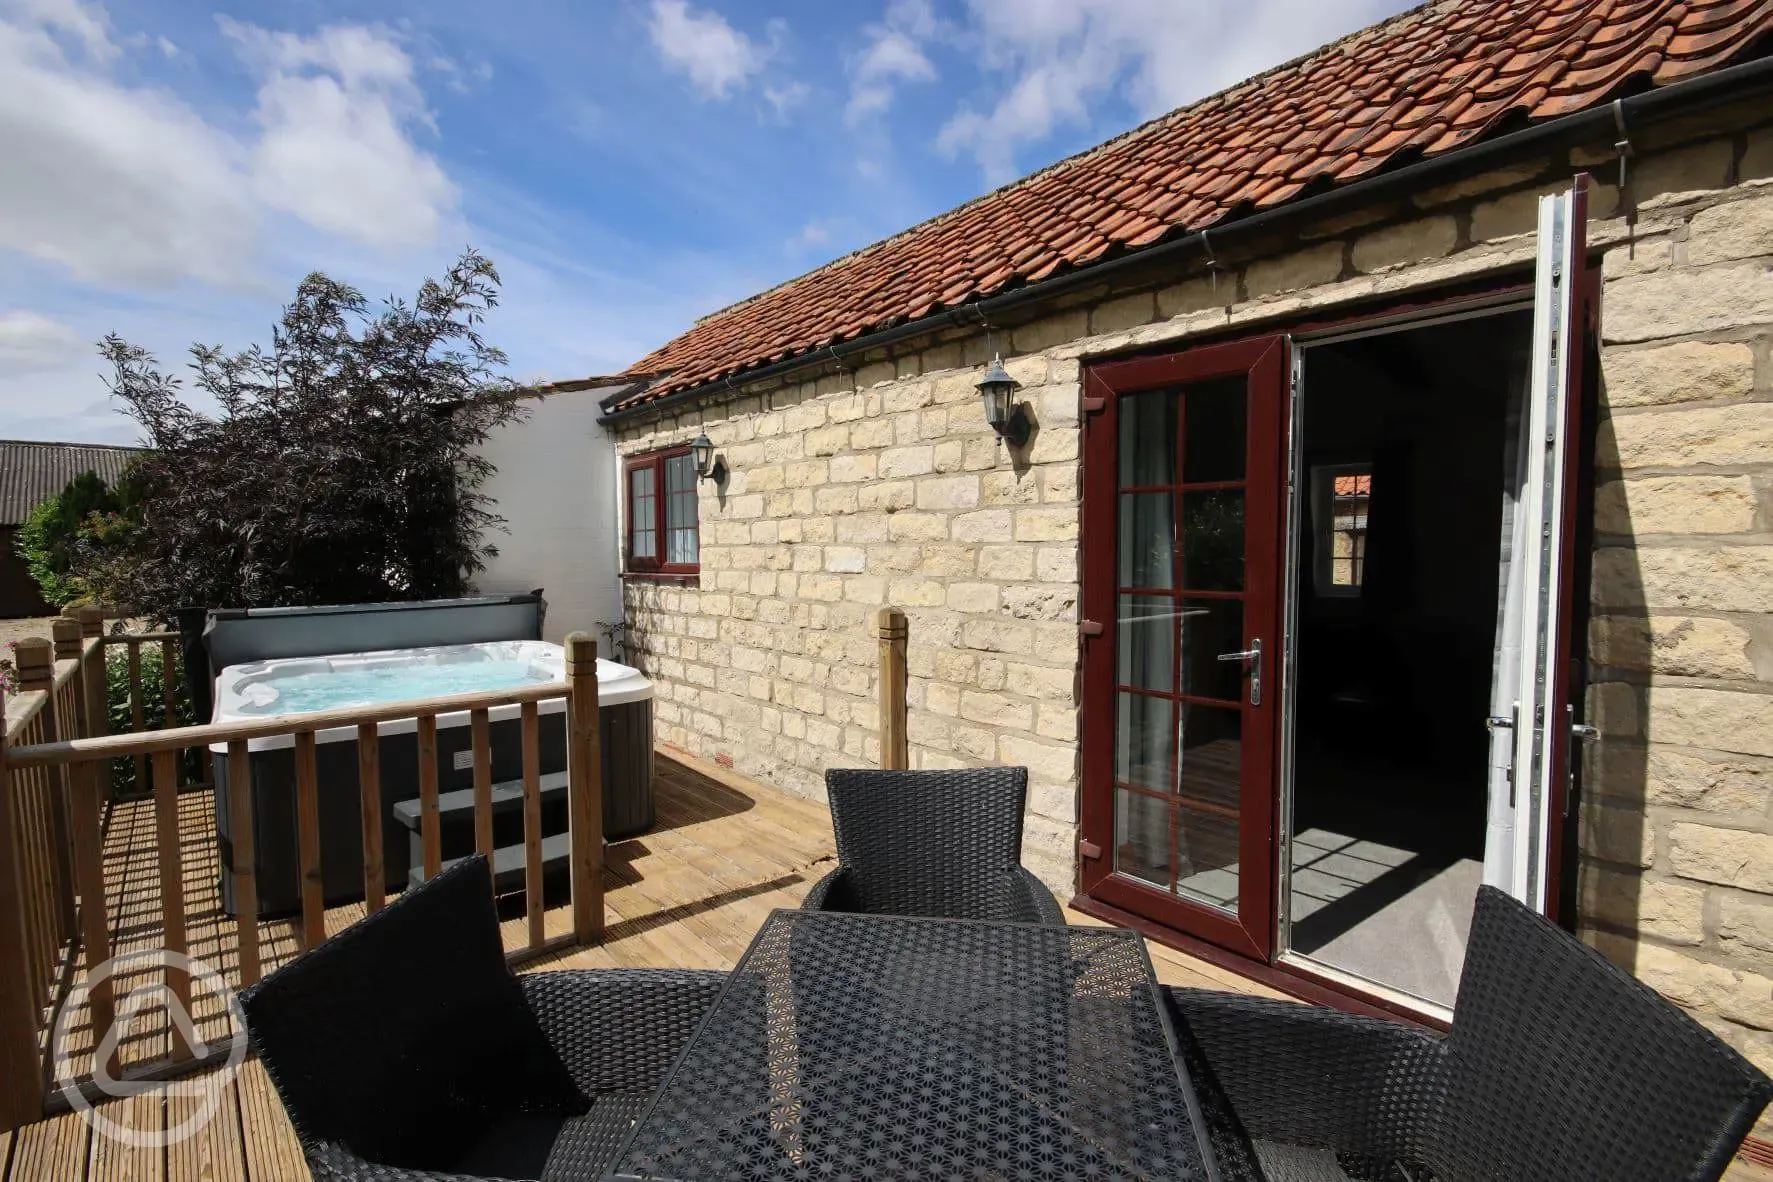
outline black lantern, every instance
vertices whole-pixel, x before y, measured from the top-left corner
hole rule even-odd
[[[713,444],[703,431],[690,445],[696,472],[700,478],[706,479],[715,478],[718,462],[715,457]]]
[[[984,375],[977,384],[986,421],[1010,446],[1020,446],[1027,441],[1030,426],[1025,407],[1014,401],[1014,395],[1021,385],[1007,373],[1002,364],[1000,355],[995,355]]]

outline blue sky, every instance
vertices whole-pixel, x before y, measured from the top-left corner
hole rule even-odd
[[[267,337],[278,308],[302,273],[319,268],[376,296],[409,293],[470,242],[495,259],[505,279],[504,302],[488,326],[522,380],[618,371],[703,315],[1407,6],[1394,0],[516,0],[505,5],[443,0],[324,0],[207,4],[122,0],[0,0],[0,437],[131,442],[134,428],[108,406],[94,342],[113,329],[180,368],[192,340],[238,347]]]

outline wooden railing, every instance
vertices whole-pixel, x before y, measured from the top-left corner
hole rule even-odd
[[[151,782],[162,949],[184,955],[189,949],[178,801],[180,754],[226,744],[227,816],[234,834],[232,866],[238,986],[258,980],[262,964],[253,841],[250,741],[291,735],[294,746],[301,893],[297,948],[307,952],[327,939],[315,746],[318,731],[355,727],[366,915],[386,905],[378,723],[416,719],[423,874],[428,877],[442,869],[442,842],[436,738],[438,715],[466,711],[470,719],[475,849],[492,856],[494,831],[490,710],[517,705],[521,731],[526,941],[509,955],[514,961],[600,938],[603,930],[601,762],[595,640],[578,632],[567,639],[566,682],[257,720],[175,727],[174,632],[101,637],[102,620],[57,621],[53,661],[48,641],[19,643],[20,694],[7,705],[0,740],[0,857],[11,857],[0,877],[0,1131],[41,1118],[53,1079],[47,1031],[77,963],[91,967],[111,957],[112,916],[107,913],[104,855],[108,770],[112,760],[134,760]],[[543,918],[539,702],[566,698],[571,930],[548,939]],[[105,644],[128,645],[132,733],[106,734]],[[163,644],[162,708],[167,726],[147,731],[139,652],[146,643]],[[202,1066],[177,1023],[171,1023],[168,1060],[130,1065],[126,1074],[161,1077]],[[86,995],[92,1048],[101,1046],[117,1015],[111,980],[94,978]],[[190,1012],[191,981],[184,970],[165,968],[164,987]],[[121,1072],[114,1053],[100,1068],[111,1079]]]

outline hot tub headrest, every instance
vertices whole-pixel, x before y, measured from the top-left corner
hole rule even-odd
[[[507,640],[540,640],[545,606],[540,589],[530,594],[397,603],[210,610],[204,626],[204,642],[212,682],[218,671],[231,665],[272,659]]]

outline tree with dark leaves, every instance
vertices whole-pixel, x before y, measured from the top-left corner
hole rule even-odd
[[[101,349],[114,370],[112,393],[143,430],[150,450],[131,470],[136,519],[122,544],[90,551],[79,560],[82,576],[101,599],[164,622],[181,606],[275,606],[424,599],[460,595],[496,550],[482,536],[503,522],[479,488],[493,470],[478,449],[493,429],[522,415],[512,384],[500,374],[506,356],[479,335],[486,313],[497,305],[498,275],[489,260],[470,250],[439,281],[427,280],[412,305],[394,298],[375,311],[360,293],[317,272],[305,278],[273,331],[270,345],[230,354],[215,346],[192,347],[192,385],[214,398],[220,413],[206,416],[185,402],[181,380],[162,372],[154,356],[112,334]]]

